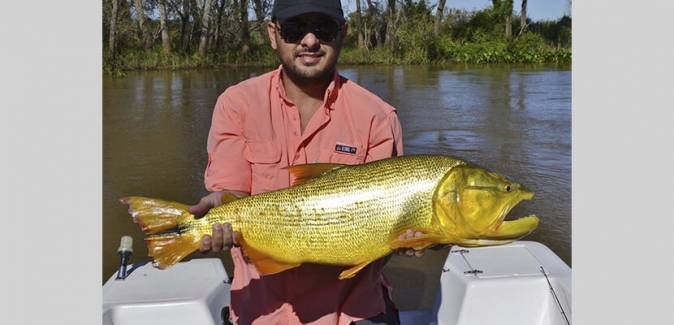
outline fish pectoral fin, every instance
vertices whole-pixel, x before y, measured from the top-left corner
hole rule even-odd
[[[436,234],[430,233],[415,237],[402,240],[398,239],[400,235],[405,234],[402,232],[394,237],[389,243],[389,247],[394,250],[401,248],[412,248],[416,250],[420,250],[439,243],[446,243],[447,239],[445,235],[440,234]]]
[[[339,278],[341,280],[354,277],[358,272],[369,264],[371,263],[371,261],[367,261],[356,265],[348,269],[347,269],[340,273]]]
[[[313,163],[311,164],[306,164],[296,165],[284,167],[294,178],[292,185],[293,186],[299,185],[305,183],[314,179],[320,177],[326,173],[334,169],[339,168],[346,166],[345,164],[323,163]]]
[[[236,240],[242,248],[244,254],[248,259],[256,268],[261,275],[269,275],[279,273],[283,271],[297,267],[301,265],[301,263],[290,263],[278,261],[274,259],[270,256],[257,250],[249,245],[240,233]]]
[[[221,198],[221,204],[226,204],[235,201],[239,199],[236,195],[230,192],[227,192],[223,194]]]

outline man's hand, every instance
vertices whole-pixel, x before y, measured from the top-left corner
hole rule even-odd
[[[238,246],[234,238],[238,236],[238,232],[233,232],[229,223],[225,223],[223,224],[214,224],[213,227],[212,236],[205,235],[202,239],[199,251],[205,254],[211,251],[216,252],[225,251],[229,251],[232,246]],[[239,197],[248,196],[248,193],[236,191],[217,191],[219,192],[214,192],[204,197],[195,205],[189,207],[188,211],[197,217],[201,217],[208,213],[211,208],[221,205],[221,201],[225,193],[229,192]]]
[[[188,211],[193,214],[198,218],[203,216],[212,208],[221,204],[221,199],[225,191],[219,191],[217,192],[213,192],[204,197],[195,205],[189,207]]]
[[[416,250],[412,248],[400,248],[396,249],[395,253],[400,256],[404,255],[412,257],[411,256],[421,257],[425,254],[425,249],[420,250]],[[398,239],[400,240],[404,240],[416,237],[420,237],[424,234],[421,232],[415,232],[411,229],[408,229],[405,233],[400,235]]]
[[[213,226],[212,237],[207,235],[202,238],[201,245],[199,249],[200,252],[205,254],[211,251],[216,253],[222,251],[228,251],[234,246],[239,246],[235,239],[239,234],[238,232],[233,232],[229,223],[219,224],[215,223]]]

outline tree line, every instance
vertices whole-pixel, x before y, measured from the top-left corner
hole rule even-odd
[[[519,7],[515,8],[513,0],[492,0],[491,6],[479,11],[465,11],[448,7],[446,0],[431,1],[421,0],[355,0],[355,12],[346,13],[350,28],[340,62],[364,63],[503,62],[571,62],[571,18],[566,16],[556,21],[532,22],[527,16],[527,0],[522,0]],[[276,64],[276,59],[266,37],[266,23],[269,18],[273,0],[103,0],[103,27],[104,69],[166,68],[210,66],[218,64]]]

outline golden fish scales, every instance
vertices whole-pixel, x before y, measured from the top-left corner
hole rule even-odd
[[[312,164],[287,167],[299,185],[280,190],[255,195],[236,200],[211,209],[204,218],[196,219],[185,211],[187,206],[163,201],[135,197],[127,199],[135,219],[149,236],[146,240],[151,254],[160,268],[172,265],[185,256],[184,252],[158,260],[156,256],[166,255],[166,241],[171,241],[173,234],[158,234],[160,227],[148,225],[159,210],[149,213],[144,206],[151,205],[154,209],[167,204],[175,205],[164,210],[182,214],[177,226],[183,237],[192,237],[191,251],[196,250],[203,235],[211,234],[213,223],[230,222],[233,229],[241,232],[243,249],[262,274],[276,273],[303,263],[313,263],[354,266],[339,277],[350,277],[367,264],[390,253],[397,247],[413,247],[420,249],[436,243],[456,243],[464,236],[477,233],[467,222],[457,222],[438,219],[438,212],[444,219],[459,208],[452,207],[451,199],[440,199],[436,197],[439,192],[454,192],[454,184],[447,181],[449,171],[458,166],[466,165],[483,173],[484,171],[463,161],[449,156],[418,155],[397,157],[359,165]],[[400,242],[397,237],[408,229],[423,232],[423,237]],[[525,224],[526,232],[517,227],[516,236],[530,232],[539,223],[536,217],[525,217],[534,219]],[[514,204],[526,198],[520,195]],[[462,179],[460,173],[453,178]],[[524,193],[532,193],[522,187]],[[458,236],[447,231],[456,231]]]
[[[390,164],[378,164],[360,165],[337,169],[310,182],[281,191],[274,191],[239,200],[213,209],[200,223],[199,231],[203,234],[211,234],[213,223],[230,222],[234,230],[241,231],[246,242],[260,251],[284,262],[308,262],[343,265],[354,265],[390,253],[389,242],[407,229],[413,228],[419,231],[429,230],[432,226],[431,200],[437,181],[445,172],[435,160],[419,157]]]

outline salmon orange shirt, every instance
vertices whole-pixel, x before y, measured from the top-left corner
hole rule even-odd
[[[208,164],[205,174],[205,184],[209,191],[236,190],[255,194],[290,186],[292,179],[288,172],[281,168],[292,165],[311,163],[333,163],[358,164],[403,154],[402,131],[395,109],[372,93],[335,72],[334,77],[325,94],[323,106],[312,116],[303,133],[300,128],[300,117],[297,107],[286,97],[280,77],[283,70],[280,66],[277,70],[244,81],[225,90],[217,100],[207,142]],[[391,289],[382,273],[383,261],[377,260],[360,271],[354,278],[339,281],[338,276],[346,267],[308,264],[273,275],[260,276],[254,266],[246,261],[239,248],[234,247],[231,252],[235,268],[231,292],[231,313],[236,324],[345,324],[374,316],[385,311],[381,285]]]

